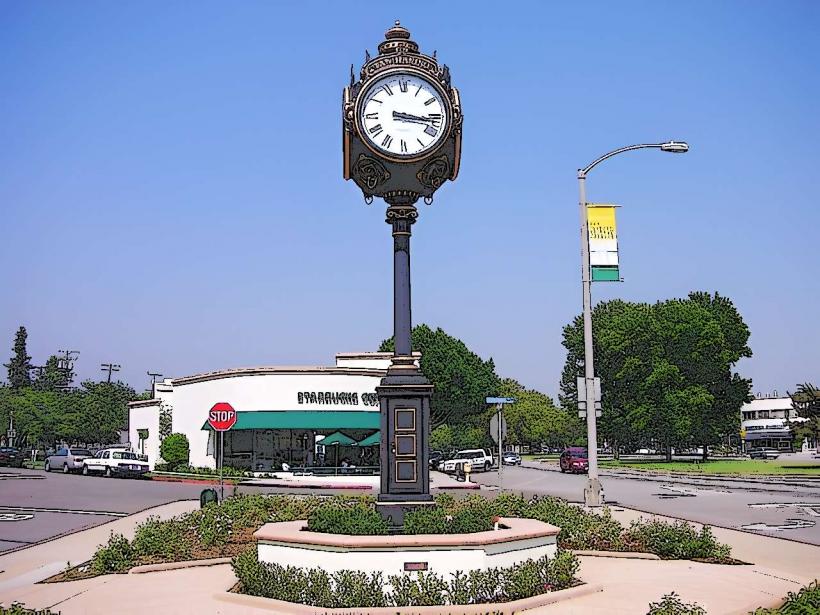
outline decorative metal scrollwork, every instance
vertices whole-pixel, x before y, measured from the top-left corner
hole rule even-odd
[[[444,154],[432,159],[418,172],[416,176],[420,183],[425,186],[434,190],[439,188],[445,180],[449,178],[451,171],[449,159]]]
[[[377,186],[390,178],[390,174],[380,161],[364,154],[360,154],[352,169],[354,178],[363,184],[370,190],[374,190]]]
[[[390,223],[400,220],[407,220],[413,223],[418,217],[418,210],[413,206],[392,206],[387,208],[386,213],[387,222]]]

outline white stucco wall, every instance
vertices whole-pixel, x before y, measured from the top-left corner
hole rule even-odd
[[[457,571],[466,572],[497,567],[509,567],[530,559],[537,559],[543,556],[554,557],[557,551],[556,536],[551,536],[525,540],[511,541],[507,543],[479,546],[418,547],[414,548],[398,547],[394,549],[360,548],[336,548],[324,545],[281,543],[258,540],[258,561],[280,563],[297,561],[299,566],[305,568],[320,567],[329,573],[352,569],[370,573],[381,572],[386,577],[403,573],[405,562],[426,562],[429,570],[448,578]]]
[[[140,404],[129,408],[129,440],[134,451],[138,453],[141,452],[138,431],[140,429],[148,429],[148,439],[144,442],[142,452],[148,456],[149,469],[153,470],[156,462],[159,457],[159,402],[148,405],[144,405]]]
[[[383,374],[370,371],[364,373],[328,368],[324,371],[289,371],[285,368],[276,368],[283,371],[265,371],[261,369],[256,373],[240,375],[228,372],[221,376],[216,374],[199,377],[183,378],[172,381],[172,392],[161,393],[164,403],[172,406],[172,431],[186,434],[190,443],[190,464],[196,466],[217,467],[214,455],[214,442],[209,437],[212,432],[202,429],[210,408],[217,402],[229,402],[237,412],[260,411],[367,411],[378,412],[378,405],[367,405],[362,396],[366,393],[373,394]],[[303,398],[303,403],[299,403],[299,392],[304,393],[357,393],[357,404],[309,403]]]

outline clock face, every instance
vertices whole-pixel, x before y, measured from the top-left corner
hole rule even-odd
[[[447,107],[440,91],[425,78],[411,74],[392,74],[375,81],[364,93],[359,109],[359,125],[362,136],[375,150],[395,158],[414,158],[434,149],[441,143],[448,133],[448,116]]]

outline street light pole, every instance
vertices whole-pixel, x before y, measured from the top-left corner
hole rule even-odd
[[[586,176],[593,168],[605,160],[620,153],[639,149],[654,148],[673,153],[686,153],[689,148],[688,143],[671,141],[665,143],[632,145],[615,150],[600,157],[584,168],[578,170],[579,192],[579,201],[581,228],[582,287],[583,303],[585,390],[578,392],[578,400],[585,400],[586,408],[588,463],[588,480],[584,492],[584,501],[586,506],[595,507],[603,505],[603,489],[598,476],[597,437],[597,426],[595,402],[593,343],[591,293],[591,270],[588,237],[588,213],[586,199]]]

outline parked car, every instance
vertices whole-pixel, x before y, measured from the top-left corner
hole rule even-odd
[[[458,472],[459,468],[464,471],[469,463],[470,471],[489,471],[493,465],[493,457],[489,452],[482,449],[471,449],[460,451],[452,458],[439,464],[439,470],[448,473],[454,473]]]
[[[53,470],[61,470],[64,474],[81,470],[83,460],[92,456],[91,452],[88,449],[68,446],[57,449],[57,451],[50,455],[45,459],[44,468],[47,473]]]
[[[749,457],[752,459],[776,459],[780,456],[780,452],[776,449],[772,448],[764,448],[754,448],[749,451]]]
[[[0,466],[16,467],[21,468],[25,457],[23,453],[19,449],[12,447],[0,447]]]
[[[443,452],[439,451],[432,451],[429,456],[429,467],[431,470],[438,469],[439,464],[444,460],[444,456]]]
[[[513,452],[505,452],[502,458],[502,463],[505,465],[521,465],[522,460],[521,456],[517,453]]]
[[[136,453],[116,448],[110,448],[99,451],[97,455],[84,460],[82,466],[82,475],[87,476],[93,474],[99,474],[107,477],[118,476],[129,476],[140,477],[149,471],[148,463],[141,461]]]
[[[561,472],[571,472],[584,473],[588,471],[588,453],[586,448],[578,447],[571,447],[564,450],[559,457],[559,465]]]

